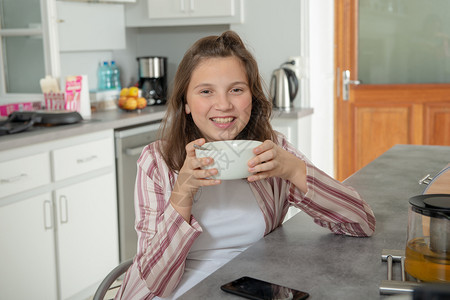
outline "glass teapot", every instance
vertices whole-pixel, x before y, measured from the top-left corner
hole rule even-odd
[[[413,197],[409,199],[410,207],[408,217],[408,224],[407,241],[405,255],[405,268],[406,272],[415,278],[427,282],[450,282],[450,194],[427,194]]]

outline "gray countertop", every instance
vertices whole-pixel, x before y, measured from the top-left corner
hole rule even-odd
[[[380,282],[386,279],[387,265],[381,259],[382,249],[396,249],[403,250],[406,244],[406,237],[409,205],[408,198],[423,193],[424,187],[418,184],[418,180],[429,174],[434,175],[450,162],[450,147],[398,145],[392,148],[349,178],[345,182],[357,189],[374,210],[377,222],[376,232],[369,238],[358,238],[335,235],[315,224],[309,216],[301,212],[286,222],[276,230],[259,241],[183,295],[180,299],[242,299],[219,290],[221,285],[243,276],[249,276],[308,292],[311,299],[374,299],[387,298],[379,293]]]
[[[161,120],[164,116],[166,110],[166,106],[150,106],[140,111],[128,112],[120,110],[119,109],[93,113],[91,119],[82,121],[81,123],[59,126],[43,128],[39,128],[16,134],[0,136],[0,151],[12,149],[24,146],[28,146],[39,143],[55,140],[62,138],[104,130],[111,129],[115,129],[139,125],[156,121]]]
[[[281,109],[273,108],[272,113],[272,118],[291,119],[293,118],[296,119],[300,118],[313,114],[313,108],[306,108],[292,107],[294,108],[286,109]]]

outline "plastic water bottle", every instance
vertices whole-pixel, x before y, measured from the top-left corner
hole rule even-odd
[[[107,61],[104,61],[103,66],[104,78],[105,88],[103,89],[107,90],[112,88],[112,71],[110,66]]]
[[[120,76],[120,70],[116,64],[114,60],[112,60],[111,63],[111,88],[120,90],[121,89]]]
[[[103,64],[98,67],[97,76],[98,74],[98,90],[106,90],[111,89],[112,83],[111,77],[112,72],[110,67],[107,61],[104,61]]]
[[[99,62],[97,70],[97,89],[100,90],[104,90],[105,88],[105,84],[103,72],[103,64],[100,62]]]

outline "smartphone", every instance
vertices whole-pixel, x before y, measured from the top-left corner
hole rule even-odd
[[[286,287],[249,277],[242,277],[238,279],[228,283],[221,286],[221,290],[250,299],[260,300],[279,299],[286,299],[299,300],[308,298],[309,294],[305,292],[296,290]]]

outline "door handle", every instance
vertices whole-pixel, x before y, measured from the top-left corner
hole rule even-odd
[[[44,213],[44,229],[47,230],[51,229],[53,228],[52,205],[51,201],[47,200],[46,199],[43,203]]]
[[[6,184],[15,182],[21,180],[22,180],[29,176],[26,173],[22,173],[19,175],[7,178],[0,178],[0,184]]]
[[[60,223],[63,224],[68,223],[68,201],[66,196],[65,195],[61,195],[59,198],[59,202],[60,218]]]
[[[146,145],[142,145],[134,148],[126,148],[125,151],[126,155],[132,156],[136,155],[141,154],[141,153],[143,149]]]
[[[343,71],[342,82],[342,97],[344,101],[348,101],[349,99],[349,85],[351,84],[358,85],[362,82],[358,80],[350,80],[350,70],[345,70]]]
[[[76,163],[78,164],[82,164],[88,162],[89,162],[98,158],[97,155],[92,155],[90,156],[76,159]]]
[[[185,0],[180,0],[180,10],[183,12],[185,12],[185,2],[184,4]]]

